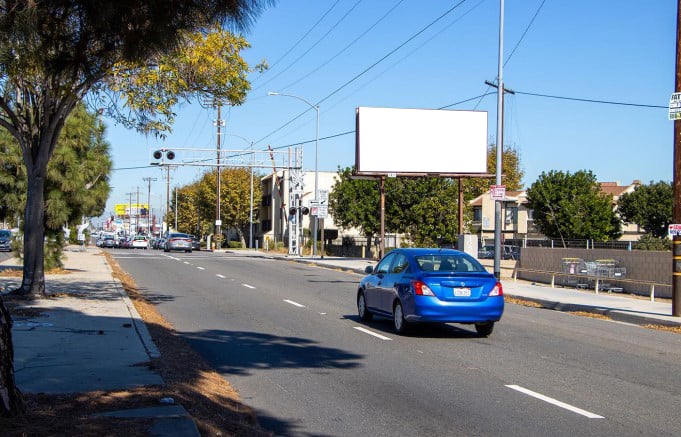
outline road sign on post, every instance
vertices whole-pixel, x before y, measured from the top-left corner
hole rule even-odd
[[[328,198],[329,190],[319,190],[318,208],[317,213],[317,217],[321,219],[327,218],[328,214]]]
[[[490,191],[491,199],[496,201],[497,200],[504,200],[505,196],[505,185],[493,185],[490,187]]]
[[[681,91],[676,93],[672,93],[669,103],[669,120],[681,120]]]

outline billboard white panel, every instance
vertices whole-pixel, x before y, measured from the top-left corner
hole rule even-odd
[[[460,111],[360,107],[357,110],[356,170],[358,174],[367,173],[385,174],[396,173],[465,174],[486,172],[487,111]]]

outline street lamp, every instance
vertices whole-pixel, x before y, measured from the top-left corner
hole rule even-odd
[[[307,100],[301,97],[296,95],[274,92],[268,92],[267,94],[271,96],[283,96],[297,99],[305,103],[316,111],[316,129],[315,152],[315,179],[314,198],[315,202],[318,202],[318,153],[319,131],[319,118],[320,110],[319,105],[314,105]],[[318,217],[316,214],[312,220],[313,228],[313,259],[317,254],[317,231]]]

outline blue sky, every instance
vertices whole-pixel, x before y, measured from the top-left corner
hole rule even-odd
[[[264,59],[272,66],[265,74],[252,73],[252,90],[245,105],[222,109],[227,131],[222,144],[225,149],[247,149],[251,140],[257,150],[305,143],[304,168],[314,170],[315,111],[311,109],[291,124],[281,127],[310,107],[292,98],[267,96],[268,90],[293,94],[320,105],[320,138],[328,137],[355,130],[355,107],[362,106],[435,109],[495,91],[483,83],[497,77],[499,0],[465,0],[449,14],[427,27],[461,1],[409,0],[284,0],[265,12],[244,36],[253,46],[242,54],[252,67]],[[506,99],[504,144],[518,149],[527,187],[545,170],[571,171],[592,170],[600,181],[645,182],[672,179],[673,129],[666,109],[582,102],[533,96],[527,93],[667,107],[674,85],[676,2],[669,0],[636,1],[632,0],[526,0],[505,2],[504,79],[506,87],[519,93]],[[106,122],[115,168],[107,211],[113,211],[114,203],[128,203],[127,194],[140,188],[140,201],[147,201],[145,177],[158,178],[152,185],[152,207],[165,202],[165,180],[160,168],[147,168],[151,148],[214,148],[216,143],[215,111],[186,103],[177,108],[178,118],[171,135],[163,142]],[[319,171],[331,171],[354,164],[355,137],[352,133],[319,142]],[[496,140],[496,94],[457,105],[449,109],[488,111],[490,143]],[[196,167],[183,167],[171,172],[171,186],[191,182],[203,171]]]

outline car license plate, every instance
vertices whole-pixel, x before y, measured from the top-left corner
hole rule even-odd
[[[457,297],[470,297],[471,295],[471,289],[469,288],[459,287],[461,288],[454,288],[454,296]]]

